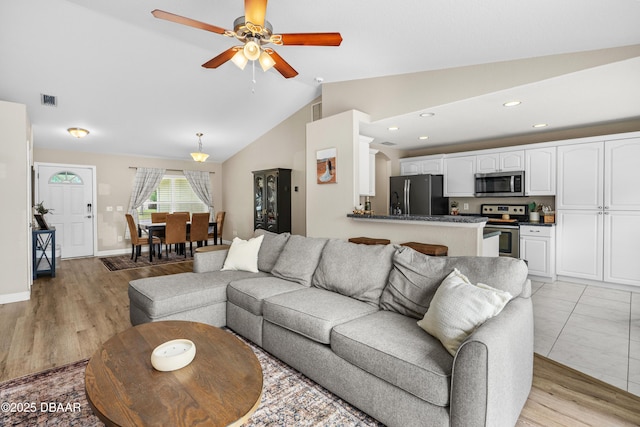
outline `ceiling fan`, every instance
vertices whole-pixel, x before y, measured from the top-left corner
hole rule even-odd
[[[303,33],[273,34],[272,25],[265,19],[267,3],[268,0],[245,0],[245,15],[238,18],[234,21],[234,30],[229,30],[157,9],[151,12],[154,17],[174,22],[234,38],[245,44],[232,47],[202,65],[206,68],[216,68],[230,60],[243,70],[249,60],[254,61],[258,60],[263,70],[267,72],[272,66],[286,78],[294,77],[299,73],[292,67],[274,50],[265,46],[269,44],[280,45],[340,46],[342,39],[341,34],[336,32],[326,33]]]

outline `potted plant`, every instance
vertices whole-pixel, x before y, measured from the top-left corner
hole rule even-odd
[[[541,207],[540,205],[537,205],[535,201],[533,201],[529,203],[529,218],[530,222],[537,223],[540,219],[539,215],[539,211]]]
[[[458,203],[457,201],[452,201],[451,204],[451,214],[453,215],[457,215],[459,214]]]
[[[54,209],[45,208],[44,206],[44,202],[42,200],[41,202],[35,205],[34,208],[34,209],[37,214],[44,215],[48,213],[53,211]]]

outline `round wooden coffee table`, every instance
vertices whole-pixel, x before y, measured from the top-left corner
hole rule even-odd
[[[206,324],[182,321],[164,321],[142,324],[131,328],[111,338],[92,356],[86,369],[85,378],[86,396],[95,414],[108,426],[194,426],[198,425],[217,426],[239,425],[246,421],[257,408],[261,400],[263,380],[261,367],[257,358],[250,348],[228,332]],[[150,359],[152,350],[164,342],[180,338],[189,339],[195,343],[196,353],[194,360],[184,368],[169,372],[159,372],[152,367]]]

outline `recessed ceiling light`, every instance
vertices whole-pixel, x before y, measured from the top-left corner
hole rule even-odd
[[[504,107],[512,107],[517,106],[521,104],[521,101],[519,101],[513,100],[515,101],[510,101],[503,104]]]
[[[390,131],[395,131],[399,130],[399,127],[395,126],[392,126],[387,129]]]
[[[420,117],[432,117],[436,114],[434,113],[429,112],[425,112],[420,114]]]
[[[548,124],[544,123],[537,123],[539,124],[535,124],[534,123],[533,128],[543,128],[548,126]]]
[[[430,137],[426,136],[421,136],[417,139],[422,140],[426,140]]]

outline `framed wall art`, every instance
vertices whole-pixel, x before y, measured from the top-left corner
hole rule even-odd
[[[316,151],[317,171],[317,183],[322,184],[337,183],[337,148],[329,148],[327,149]]]

